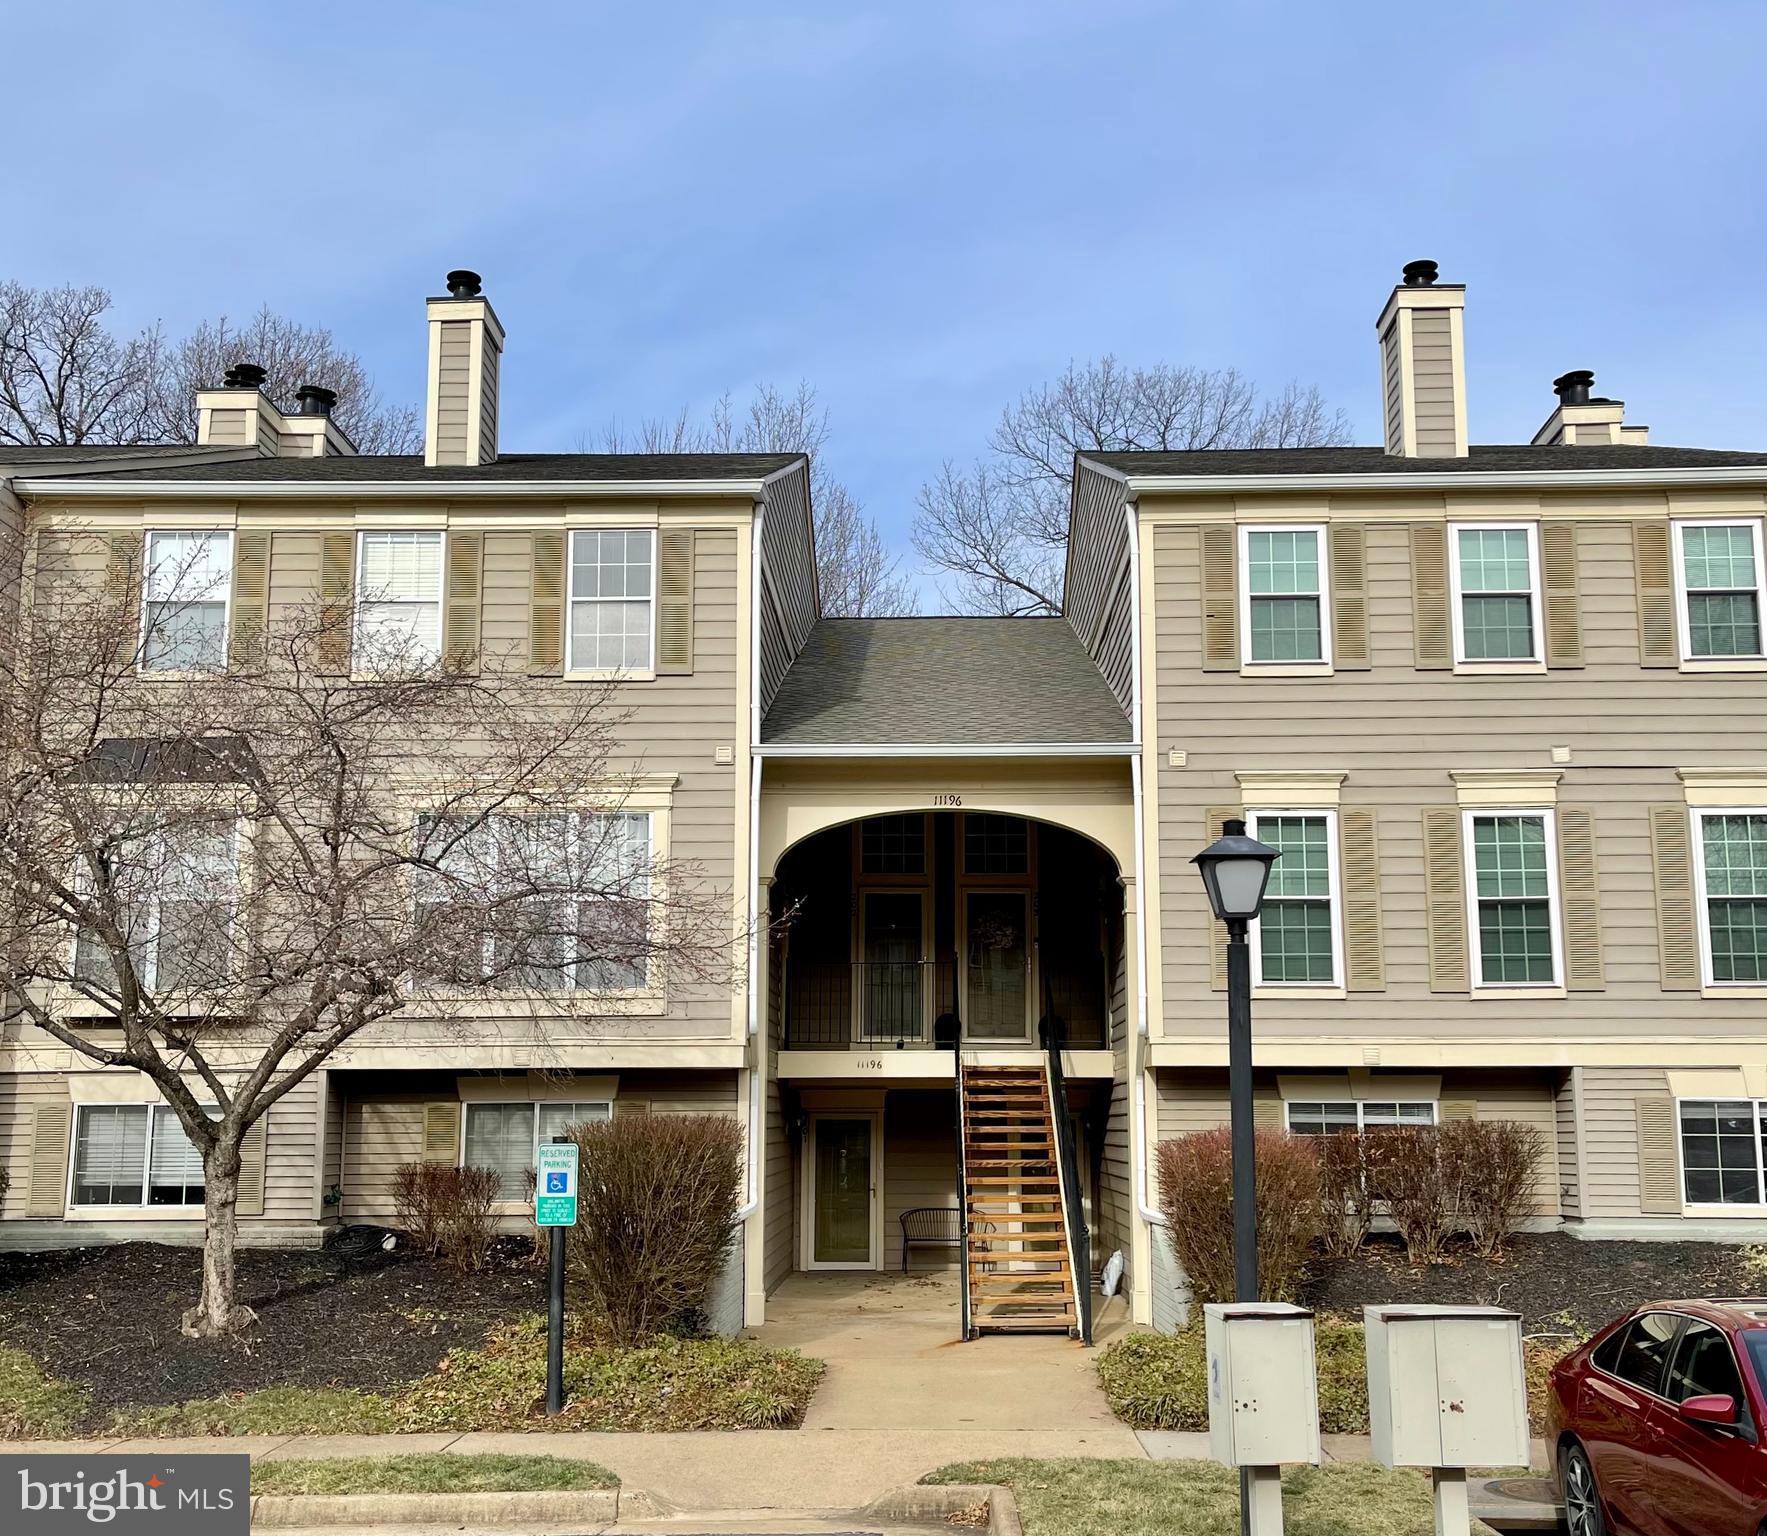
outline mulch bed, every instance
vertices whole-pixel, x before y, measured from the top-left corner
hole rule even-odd
[[[258,1326],[238,1341],[191,1340],[180,1334],[180,1318],[200,1290],[199,1249],[139,1243],[39,1254],[0,1255],[0,1341],[28,1350],[50,1374],[91,1389],[93,1422],[106,1422],[114,1409],[174,1403],[283,1384],[384,1389],[428,1375],[447,1349],[480,1345],[491,1325],[545,1309],[545,1271],[526,1262],[525,1240],[500,1242],[489,1267],[477,1274],[459,1275],[426,1258],[359,1242],[309,1251],[239,1250],[241,1295],[258,1314]]]
[[[1353,1259],[1322,1261],[1314,1266],[1303,1300],[1319,1311],[1349,1314],[1359,1321],[1363,1305],[1418,1303],[1499,1305],[1521,1313],[1527,1332],[1589,1332],[1645,1301],[1697,1297],[1741,1297],[1767,1294],[1767,1267],[1760,1250],[1732,1244],[1693,1242],[1591,1241],[1551,1232],[1514,1236],[1500,1261],[1480,1260],[1468,1252],[1455,1253],[1444,1265],[1418,1269],[1408,1263],[1402,1243],[1396,1237],[1372,1236]]]

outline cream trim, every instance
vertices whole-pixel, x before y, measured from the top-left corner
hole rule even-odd
[[[679,498],[711,496],[727,499],[755,496],[764,486],[759,479],[623,481],[561,480],[517,480],[486,477],[457,481],[351,481],[225,482],[152,480],[95,482],[78,479],[17,479],[12,486],[22,495],[90,499],[180,499],[217,497],[234,501],[245,495],[258,499],[329,500],[368,498],[491,498],[506,500],[518,497],[556,501],[567,497],[629,500],[636,496]]]
[[[1675,771],[1683,785],[1685,801],[1690,807],[1719,809],[1754,808],[1767,802],[1767,765],[1757,768],[1682,768]]]
[[[1767,1068],[1757,1068],[1748,1075],[1739,1067],[1728,1069],[1691,1070],[1671,1069],[1666,1074],[1670,1096],[1679,1099],[1721,1099],[1752,1098],[1762,1096],[1749,1087],[1748,1077],[1767,1075]]]
[[[1440,1075],[1376,1077],[1366,1070],[1350,1069],[1340,1076],[1299,1076],[1279,1075],[1277,1081],[1279,1095],[1283,1100],[1383,1102],[1391,1100],[1439,1101],[1442,1083]]]
[[[433,303],[429,311],[427,328],[428,338],[424,456],[426,467],[436,467],[439,462],[438,430],[439,424],[439,387],[442,320],[436,315]]]
[[[1340,791],[1347,774],[1341,772],[1314,771],[1242,771],[1234,775],[1241,788],[1241,804],[1248,810],[1335,808],[1340,805]]]
[[[1272,1039],[1265,1034],[1253,1042],[1256,1066],[1344,1070],[1347,1058],[1357,1058],[1358,1064],[1421,1067],[1638,1067],[1660,1069],[1669,1060],[1685,1066],[1735,1066],[1739,1055],[1750,1053],[1767,1058],[1767,1047],[1746,1036],[1691,1038],[1681,1035],[1566,1037],[1536,1031],[1512,1035],[1461,1035],[1450,1041],[1438,1036],[1358,1035],[1298,1035]],[[1229,1049],[1223,1032],[1214,1036],[1174,1035],[1151,1043],[1151,1065],[1161,1068],[1226,1067]]]
[[[1457,788],[1457,802],[1461,807],[1548,809],[1555,807],[1558,787],[1564,775],[1559,769],[1536,769],[1450,770],[1450,776]]]
[[[1455,457],[1465,458],[1469,455],[1470,440],[1468,422],[1464,335],[1464,290],[1462,290],[1462,302],[1448,306],[1452,355],[1455,427]]]
[[[618,1097],[618,1074],[597,1074],[566,1079],[545,1070],[530,1069],[520,1072],[458,1077],[456,1084],[457,1097],[461,1103],[613,1101]]]

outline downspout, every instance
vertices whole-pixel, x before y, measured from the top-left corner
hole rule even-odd
[[[1152,1225],[1165,1226],[1165,1216],[1149,1201],[1151,1169],[1146,1153],[1147,1077],[1144,1059],[1149,1035],[1146,894],[1147,870],[1139,870],[1136,906],[1137,1028],[1130,1048],[1129,1075],[1131,1178],[1138,1216]],[[1146,745],[1148,725],[1143,712],[1143,693],[1138,525],[1134,500],[1124,502],[1130,562],[1132,649],[1132,707],[1135,741]],[[1131,757],[1134,836],[1138,863],[1145,859],[1145,817],[1142,752],[1138,751]]]
[[[751,590],[750,679],[748,732],[750,774],[747,884],[749,907],[746,992],[746,1039],[751,1062],[747,1157],[745,1161],[745,1201],[736,1214],[736,1221],[747,1222],[759,1208],[757,1177],[763,1150],[763,1098],[764,1054],[758,1047],[759,1026],[756,970],[763,954],[761,936],[770,922],[770,913],[758,916],[756,908],[759,897],[759,837],[762,760],[758,752],[761,714],[760,695],[760,627],[762,564],[761,555],[765,505],[764,497],[755,497],[751,555]]]

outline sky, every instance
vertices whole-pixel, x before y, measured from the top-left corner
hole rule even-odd
[[[332,331],[365,359],[384,395],[417,400],[425,382],[423,300],[456,265],[476,269],[507,330],[501,423],[506,450],[575,451],[604,432],[769,382],[812,382],[831,417],[830,461],[894,544],[906,546],[917,489],[945,462],[974,459],[1004,405],[1077,358],[1238,368],[1267,388],[1313,383],[1350,417],[1357,441],[1379,441],[1374,320],[1404,261],[1427,256],[1468,289],[1465,329],[1472,439],[1526,442],[1550,409],[1553,376],[1583,366],[1663,443],[1767,448],[1767,5],[1756,3],[1245,3],[786,3],[214,5],[2,2],[12,224],[0,246],[0,277],[108,286],[123,327],[274,309]]]

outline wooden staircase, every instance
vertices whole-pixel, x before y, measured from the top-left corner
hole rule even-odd
[[[1042,1068],[968,1068],[959,1062],[959,1095],[963,1126],[965,1244],[972,1331],[1078,1332],[1074,1271],[1063,1210],[1061,1182],[1048,1082]]]

